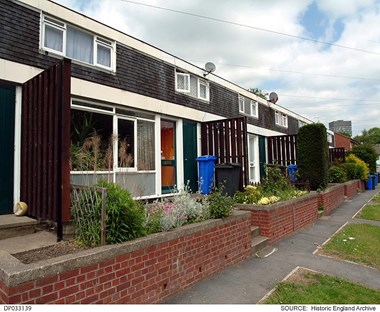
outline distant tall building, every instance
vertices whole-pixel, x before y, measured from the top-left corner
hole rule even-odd
[[[337,120],[338,121],[333,121],[329,123],[329,128],[331,131],[338,132],[344,132],[350,134],[351,137],[352,135],[352,125],[351,121]]]

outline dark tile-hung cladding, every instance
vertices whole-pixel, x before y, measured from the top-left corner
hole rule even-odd
[[[172,65],[117,42],[116,53],[116,73],[105,72],[88,66],[72,63],[72,76],[81,79],[97,83],[173,103],[229,118],[239,117],[238,94],[214,82],[210,82],[210,102],[204,101],[175,91],[175,67]],[[44,69],[57,62],[57,58],[39,50],[40,13],[8,0],[0,0],[0,58]],[[298,121],[294,118],[288,117],[288,128],[277,126],[274,121],[274,110],[259,103],[259,118],[248,118],[248,123],[264,128],[287,134],[298,133]]]

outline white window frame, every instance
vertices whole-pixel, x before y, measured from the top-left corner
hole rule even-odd
[[[283,127],[288,128],[288,116],[278,111],[275,111],[275,124]]]
[[[209,101],[209,84],[205,81],[203,80],[198,78],[198,96],[199,98],[204,100]],[[200,90],[202,84],[205,87],[206,91],[206,95],[205,97],[201,97],[201,93]]]
[[[92,35],[93,39],[93,56],[92,63],[84,62],[79,60],[73,59],[73,61],[78,63],[88,65],[97,68],[106,69],[104,70],[115,72],[116,70],[116,42],[112,40],[104,38],[82,28],[76,27],[75,25],[69,24],[56,18],[43,14],[41,16],[40,46],[40,49],[48,52],[54,55],[68,57],[66,52],[67,32],[67,26],[78,29],[80,31]],[[63,40],[62,44],[63,52],[46,47],[45,48],[46,25],[57,29],[63,32]],[[104,65],[97,62],[97,51],[98,45],[105,47],[110,49],[110,67]]]
[[[188,73],[179,72],[175,71],[175,90],[178,92],[184,93],[189,96],[205,101],[209,101],[210,97],[210,93],[209,84],[208,82],[196,76]],[[203,97],[200,95],[200,89],[203,85],[206,89],[206,95],[207,96]],[[180,76],[184,81],[184,88],[179,88],[178,84],[178,80]],[[195,89],[191,89],[191,79],[196,79],[196,86],[192,87]],[[190,91],[196,91],[196,95],[191,93],[193,92]]]
[[[117,118],[116,125],[116,129],[114,127],[114,131],[116,130],[117,144],[114,144],[114,151],[113,155],[114,157],[113,161],[116,166],[116,171],[121,172],[127,172],[131,171],[133,172],[137,172],[137,160],[138,162],[137,155],[137,119],[119,115],[118,114],[114,116]],[[119,128],[118,124],[119,120],[125,120],[133,122],[134,141],[133,148],[134,153],[133,158],[134,166],[128,167],[120,167],[119,164],[119,155],[118,151],[119,147]]]
[[[239,112],[241,113],[245,113],[245,101],[244,97],[239,95]]]
[[[176,77],[175,85],[176,83],[176,91],[180,92],[189,93],[190,93],[190,76],[189,74],[176,72],[175,79]],[[179,88],[178,83],[179,80],[177,79],[180,77],[184,79],[184,88]],[[186,87],[187,85],[187,89]]]
[[[258,118],[258,102],[253,100],[252,100],[250,102],[250,114],[253,118],[254,117]]]

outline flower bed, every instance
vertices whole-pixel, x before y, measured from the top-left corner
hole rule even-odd
[[[225,267],[238,262],[248,257],[251,252],[251,235],[250,214],[242,211],[235,211],[233,215],[225,219],[209,220],[201,223],[186,225],[164,233],[158,233],[120,244],[104,246],[82,251],[76,254],[64,256],[27,265],[23,264],[5,251],[0,251],[0,303],[7,304],[28,303],[156,303],[194,283],[220,270]]]
[[[275,242],[287,235],[309,224],[318,218],[318,197],[317,193],[313,192],[302,197],[276,203],[270,205],[238,204],[237,207],[241,210],[251,211],[251,225],[260,227],[261,235],[268,237],[270,243]]]

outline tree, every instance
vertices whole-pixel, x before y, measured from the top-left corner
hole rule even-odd
[[[355,136],[354,140],[359,142],[361,143],[373,145],[378,144],[380,144],[380,128],[376,127],[375,127],[368,130],[368,132],[365,128],[360,135]]]
[[[256,95],[264,99],[267,99],[268,93],[263,93],[263,91],[261,89],[257,88],[249,88],[248,91],[255,94]]]
[[[369,167],[370,173],[375,173],[376,171],[376,161],[378,157],[378,156],[372,145],[368,144],[364,144],[353,147],[352,150],[347,154],[353,154],[366,163]]]
[[[297,153],[296,151],[298,169],[297,173],[302,181],[309,181],[311,190],[324,189],[328,183],[328,168],[329,164],[328,159],[328,148],[326,128],[323,124],[319,123],[309,124],[300,127],[297,138]]]

